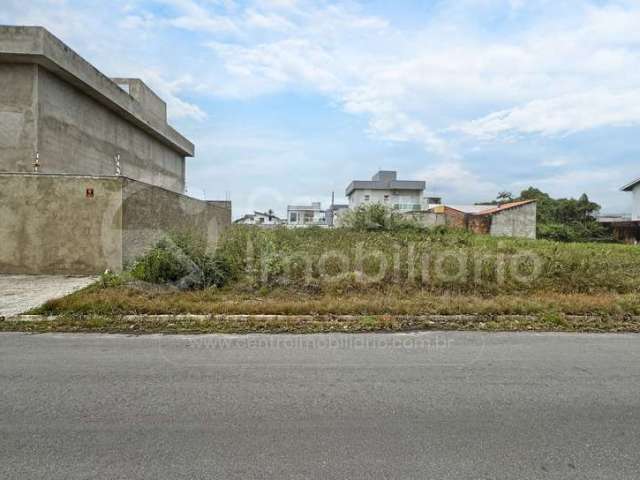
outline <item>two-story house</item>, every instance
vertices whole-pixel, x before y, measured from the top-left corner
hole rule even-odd
[[[289,205],[287,208],[287,225],[294,228],[299,227],[319,226],[323,227],[327,226],[326,213],[321,206],[321,202],[314,202],[310,205]]]
[[[346,195],[349,200],[349,208],[356,208],[362,204],[378,203],[383,204],[393,209],[401,211],[416,211],[422,208],[424,191],[426,186],[424,181],[402,180],[397,180],[397,171],[378,171],[369,181],[355,180],[350,183],[346,190]]]

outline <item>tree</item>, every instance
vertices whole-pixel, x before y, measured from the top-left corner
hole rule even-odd
[[[600,205],[591,201],[586,194],[582,194],[578,199],[568,198],[554,199],[548,194],[534,187],[530,187],[522,191],[518,200],[536,200],[537,206],[538,237],[561,241],[589,241],[610,239],[610,234],[606,228],[598,222],[596,216],[600,209]]]
[[[505,191],[503,191],[498,193],[497,198],[498,203],[508,203],[513,201],[513,196],[511,192]]]

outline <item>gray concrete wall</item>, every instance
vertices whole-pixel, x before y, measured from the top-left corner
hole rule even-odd
[[[176,231],[191,232],[207,240],[213,249],[221,232],[231,224],[231,205],[227,202],[210,202],[194,199],[175,192],[121,177],[104,177],[34,174],[0,174],[0,273],[59,274],[98,274],[106,270],[119,271],[168,233]]]
[[[0,174],[0,273],[40,274],[51,273],[76,274],[89,274],[102,273],[105,269],[120,270],[122,263],[122,225],[121,220],[122,178],[75,177],[52,175],[18,174]],[[93,197],[87,197],[87,189],[93,189]]]
[[[32,172],[32,164],[37,147],[37,102],[36,75],[37,69],[36,65],[14,64],[0,64],[0,172]]]
[[[119,153],[121,175],[182,193],[184,186],[184,158],[179,154],[69,84],[42,68],[38,67],[38,107],[39,111],[38,130],[38,150],[40,154],[40,173],[64,173],[78,175],[115,175],[116,171],[114,157]]]
[[[123,194],[123,261],[125,266],[132,262],[161,238],[172,232],[189,232],[206,240],[212,249],[223,231],[231,224],[231,202],[209,202],[196,199],[167,190],[125,179]]]
[[[69,47],[42,27],[10,26],[0,26],[0,63],[19,63],[40,65],[57,76],[100,103],[127,121],[137,126],[148,134],[185,156],[194,156],[194,145],[155,115],[151,114],[132,96],[128,94]]]
[[[522,206],[509,209],[492,215],[492,219],[490,233],[493,236],[499,236],[518,237],[536,239],[536,228],[537,222],[536,218],[537,212],[537,207],[536,203],[530,203]]]
[[[416,212],[408,212],[403,214],[405,218],[415,221],[420,225],[424,227],[429,227],[442,226],[446,225],[446,218],[445,214],[422,211]]]
[[[113,81],[122,88],[141,105],[146,114],[160,124],[167,123],[167,112],[166,103],[147,86],[142,80],[133,78],[112,78]]]

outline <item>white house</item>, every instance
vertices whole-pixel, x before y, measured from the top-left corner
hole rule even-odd
[[[355,208],[363,204],[376,203],[383,204],[400,211],[413,211],[420,210],[423,205],[423,196],[425,188],[425,181],[397,180],[397,171],[378,171],[371,179],[366,181],[356,180],[352,181],[348,186],[346,190],[346,195],[349,200],[349,208]]]
[[[621,188],[622,191],[633,193],[631,217],[627,215],[603,216],[598,219],[599,222],[606,224],[612,227],[615,238],[626,243],[638,245],[640,242],[640,177]]]
[[[640,221],[640,178],[637,179],[624,186],[621,191],[632,192],[633,196],[632,205],[632,221]]]
[[[254,214],[247,214],[240,218],[234,221],[235,224],[252,225],[265,226],[274,226],[279,225],[284,223],[280,218],[275,215],[271,211],[267,212],[262,212],[254,211]]]
[[[299,227],[319,226],[323,227],[327,227],[326,212],[322,208],[320,202],[314,202],[310,205],[289,205],[287,208],[287,225],[294,228]]]

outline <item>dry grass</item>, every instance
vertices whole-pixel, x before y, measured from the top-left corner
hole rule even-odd
[[[209,290],[185,292],[176,292],[120,286],[104,288],[93,286],[61,299],[51,301],[33,312],[44,314],[85,314],[108,315],[142,314],[249,314],[314,315],[330,314],[341,315],[382,315],[386,314],[407,315],[440,314],[444,315],[463,314],[493,315],[502,314],[515,315],[561,313],[569,314],[640,315],[640,296],[635,294],[623,294],[605,293],[592,295],[540,292],[528,295],[498,295],[494,296],[433,294],[428,292],[406,292],[390,289],[384,292],[355,292],[344,294],[310,294],[285,290],[273,290],[261,293],[232,290]]]

